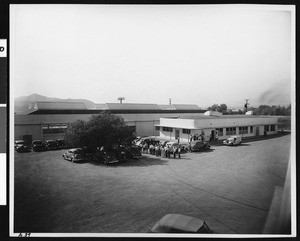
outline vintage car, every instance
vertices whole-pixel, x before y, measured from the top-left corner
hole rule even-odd
[[[126,157],[128,157],[130,159],[137,159],[141,157],[142,156],[141,152],[141,148],[137,146],[125,146],[124,148]]]
[[[61,139],[58,139],[56,140],[57,146],[60,150],[61,149],[67,148],[66,143],[65,145],[65,140]]]
[[[31,146],[33,151],[37,151],[35,152],[42,151],[46,151],[47,149],[46,145],[40,140],[36,140],[32,141],[32,146]]]
[[[191,152],[195,152],[200,151],[209,150],[211,146],[210,145],[209,143],[202,141],[197,140],[195,141],[191,141],[190,144]]]
[[[16,140],[14,143],[14,149],[18,149],[17,148],[24,145],[25,144],[24,140]]]
[[[125,161],[129,159],[131,157],[129,157],[127,148],[124,147],[126,146],[120,145],[116,146],[115,146],[109,151],[113,153],[114,153],[115,156],[117,160],[121,161]]]
[[[224,146],[225,145],[233,146],[240,145],[242,141],[242,137],[237,135],[233,136],[231,136],[225,140],[223,142]]]
[[[31,146],[29,145],[25,145],[25,142],[22,140],[16,140],[14,143],[14,148],[17,152],[21,153],[26,152],[30,152],[31,150]]]
[[[151,233],[212,233],[212,231],[208,226],[205,221],[204,221],[200,219],[185,215],[179,214],[167,214],[152,227],[148,232]]]
[[[114,163],[118,163],[119,161],[116,157],[114,153],[110,151],[106,151],[102,150],[104,151],[98,151],[94,154],[93,155],[93,160],[96,162],[100,162],[106,165]]]
[[[85,160],[85,156],[83,150],[80,148],[74,148],[67,150],[67,152],[66,152],[62,155],[65,160],[68,160],[72,162],[78,162],[83,161]]]
[[[46,140],[45,143],[47,150],[55,150],[59,149],[56,141],[52,140]]]

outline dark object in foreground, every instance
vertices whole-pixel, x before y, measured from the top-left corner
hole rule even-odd
[[[55,150],[59,149],[56,141],[52,140],[46,140],[45,143],[47,150]]]
[[[193,141],[189,144],[191,145],[191,149],[192,153],[194,151],[198,152],[196,151],[202,151],[209,150],[211,148],[210,144],[206,143],[208,142],[200,141]]]
[[[31,147],[29,146],[24,145],[16,147],[16,149],[15,149],[18,153],[31,152]]]
[[[197,218],[179,214],[167,214],[152,227],[148,232],[151,233],[213,233],[207,225],[206,222]]]
[[[40,140],[35,140],[33,141],[32,142],[32,147],[33,151],[37,151],[35,152],[42,151],[46,151],[47,149],[46,145]]]
[[[64,139],[57,139],[56,142],[59,149],[63,149],[67,148],[66,144]]]
[[[119,162],[119,160],[118,160],[113,152],[105,151],[100,151],[96,152],[93,156],[93,160],[97,162],[100,162],[106,165]]]

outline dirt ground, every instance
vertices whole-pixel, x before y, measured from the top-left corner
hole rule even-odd
[[[282,137],[244,143],[239,147],[213,146],[211,151],[204,152],[183,154],[181,159],[172,159],[160,158],[150,155],[145,155],[139,160],[133,160],[108,166],[92,163],[72,163],[63,159],[62,155],[66,150],[49,151],[47,152],[15,153],[14,202],[14,232],[71,233],[146,233],[150,227],[164,215],[170,213],[177,213],[189,215],[205,220],[210,228],[217,234],[261,234],[266,220],[276,186],[283,186],[289,158],[290,146],[290,134]]]

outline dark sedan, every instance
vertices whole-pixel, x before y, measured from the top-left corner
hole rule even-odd
[[[25,144],[26,143],[22,140],[16,140],[14,144],[14,149],[18,152],[20,153],[29,152],[31,151],[31,147],[29,144],[29,146]]]
[[[59,148],[56,141],[52,140],[46,140],[45,143],[47,150],[55,150],[59,149]]]
[[[32,150],[33,150],[37,152],[42,151],[46,151],[47,149],[46,145],[40,140],[36,140],[32,141]]]
[[[202,141],[193,141],[190,143],[191,151],[203,151],[211,149],[209,148],[211,147],[209,143]]]

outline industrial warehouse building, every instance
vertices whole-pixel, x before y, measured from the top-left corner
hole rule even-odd
[[[170,140],[188,141],[194,135],[203,135],[206,140],[224,139],[231,135],[237,134],[245,136],[252,136],[277,133],[278,129],[278,118],[274,117],[265,117],[250,115],[223,115],[220,113],[203,110],[196,105],[175,105],[139,104],[117,103],[95,104],[91,106],[87,106],[84,102],[35,102],[29,109],[22,113],[15,113],[14,118],[14,136],[15,140],[23,139],[28,142],[35,140],[63,139],[65,131],[69,124],[77,120],[87,120],[94,114],[99,114],[106,111],[119,115],[123,118],[127,125],[132,127],[137,136],[158,136]]]
[[[170,105],[144,104],[112,103],[88,105],[83,102],[53,102],[38,101],[29,106],[27,110],[21,113],[15,113],[14,118],[14,137],[16,141],[22,139],[28,142],[35,140],[50,140],[63,139],[65,131],[69,124],[79,119],[82,120],[87,120],[94,114],[99,114],[105,111],[121,116],[129,127],[130,125],[134,131],[140,136],[159,135],[159,131],[155,129],[155,124],[159,124],[159,120],[161,117],[170,118],[177,118],[181,117],[188,118],[199,115],[205,112],[205,110],[203,110],[196,105],[182,105],[178,104]]]

